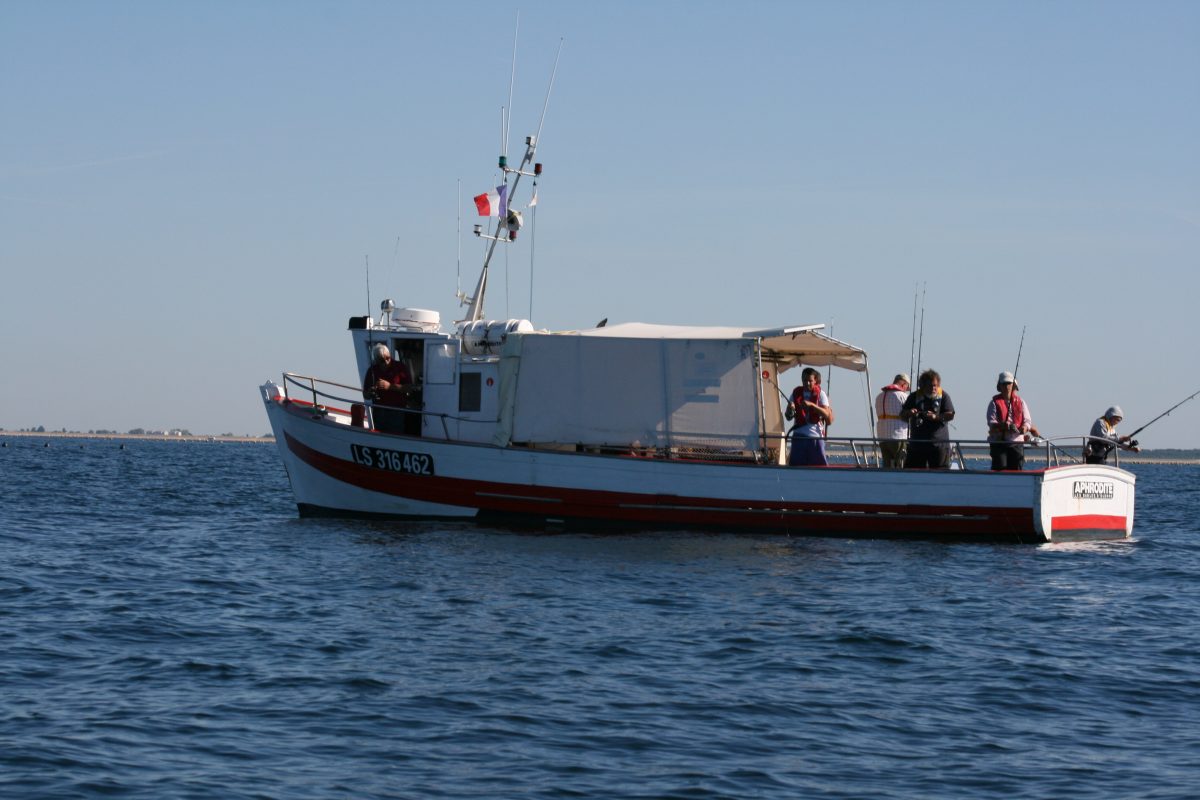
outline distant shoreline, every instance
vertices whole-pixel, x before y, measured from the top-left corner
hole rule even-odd
[[[245,442],[275,444],[274,437],[194,435],[87,433],[77,432],[40,432],[0,430],[0,439],[7,437],[78,439],[171,441],[192,442]]]

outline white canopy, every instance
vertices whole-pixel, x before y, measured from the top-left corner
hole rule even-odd
[[[675,448],[756,453],[781,437],[784,423],[778,400],[778,374],[801,363],[816,366],[833,365],[857,371],[866,370],[866,354],[860,349],[819,333],[816,326],[761,329],[673,326],[630,323],[586,330],[554,333],[511,333],[501,349],[499,415],[496,444],[521,443]]]
[[[799,364],[815,366],[834,366],[859,372],[867,370],[867,356],[862,349],[819,332],[823,325],[798,325],[764,329],[753,329],[738,327],[702,327],[666,325],[633,322],[577,331],[577,335],[623,338],[651,338],[697,340],[702,339],[744,339],[761,340],[764,357],[780,363],[780,372]]]

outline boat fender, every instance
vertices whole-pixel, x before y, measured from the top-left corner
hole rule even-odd
[[[464,326],[462,330],[462,343],[463,351],[470,355],[481,355],[487,353],[487,331],[491,322],[480,320],[476,320]]]

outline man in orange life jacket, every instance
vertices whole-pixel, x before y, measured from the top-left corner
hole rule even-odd
[[[904,373],[898,373],[889,386],[885,386],[875,398],[876,426],[876,434],[883,459],[883,466],[890,468],[902,468],[904,463],[909,432],[908,423],[900,418],[900,413],[909,394],[910,385],[909,376]]]
[[[787,419],[796,419],[790,433],[791,448],[788,462],[790,466],[828,466],[824,444],[825,427],[833,421],[833,413],[827,396],[820,386],[821,377],[818,370],[810,367],[802,371],[802,384],[794,389],[785,413]]]
[[[1022,470],[1024,462],[1023,445],[1026,435],[1032,430],[1032,420],[1027,403],[1017,394],[1018,386],[1012,373],[1005,371],[998,374],[997,393],[990,402],[987,411],[988,435],[992,460],[992,470]]]

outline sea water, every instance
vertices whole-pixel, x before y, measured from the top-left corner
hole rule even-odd
[[[1139,464],[1135,538],[1121,543],[1035,546],[793,538],[729,533],[542,535],[467,526],[299,519],[273,445],[11,438],[0,440],[0,707],[0,795],[6,797],[719,798],[1192,798],[1200,790],[1200,467]]]

